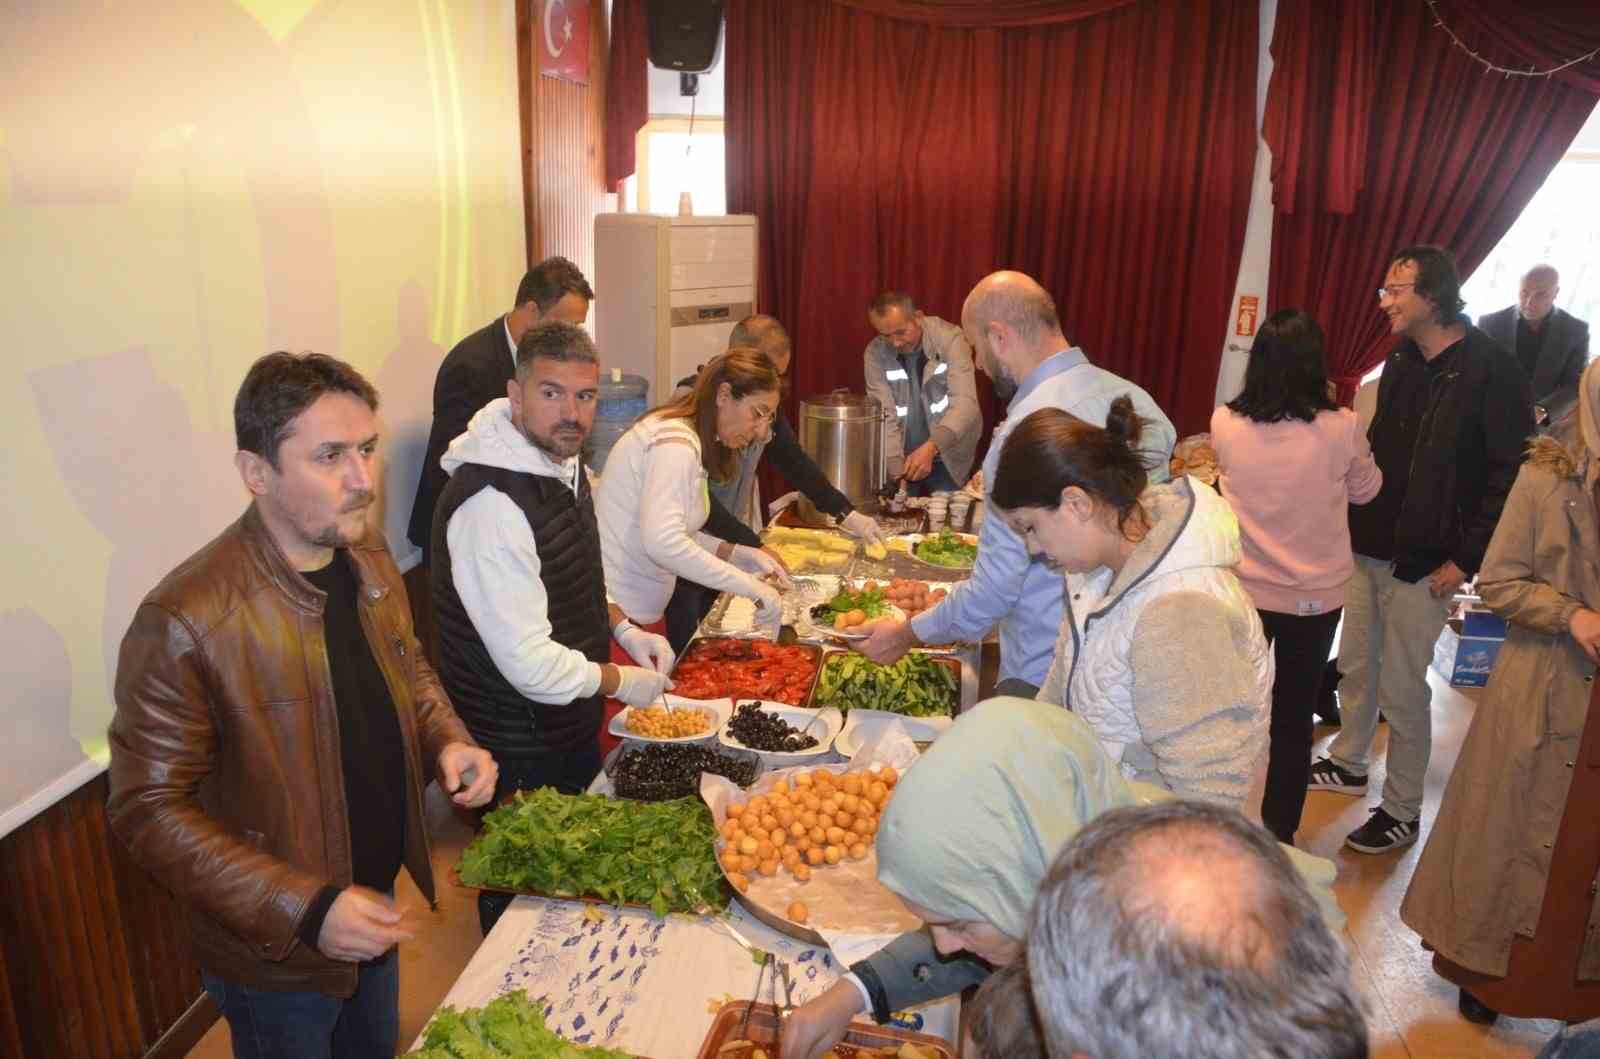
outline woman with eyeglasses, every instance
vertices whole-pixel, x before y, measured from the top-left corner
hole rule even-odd
[[[1270,315],[1250,351],[1243,392],[1213,413],[1210,430],[1220,472],[1219,486],[1238,519],[1243,551],[1236,574],[1254,603],[1275,656],[1268,769],[1261,811],[1263,822],[1280,841],[1292,845],[1302,814],[1311,767],[1313,713],[1354,565],[1347,514],[1348,503],[1363,504],[1377,495],[1383,479],[1356,413],[1337,404],[1329,394],[1323,331],[1314,319],[1298,309],[1282,309]]]
[[[760,549],[720,540],[700,532],[709,514],[708,483],[727,479],[737,469],[737,453],[764,431],[774,415],[779,397],[779,376],[769,357],[755,349],[740,346],[714,359],[703,368],[692,391],[645,414],[613,447],[595,495],[607,592],[634,624],[665,634],[664,611],[679,577],[754,600],[760,614],[774,629],[781,620],[780,595],[773,581],[787,588],[791,583],[780,562]]]

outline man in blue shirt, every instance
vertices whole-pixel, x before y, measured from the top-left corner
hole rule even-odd
[[[977,284],[964,303],[961,324],[983,370],[995,381],[1016,384],[1006,418],[998,425],[983,464],[985,498],[1010,428],[1038,408],[1057,407],[1092,424],[1103,424],[1112,400],[1126,393],[1140,416],[1149,421],[1143,443],[1152,482],[1164,481],[1177,432],[1151,396],[1140,387],[1094,365],[1064,335],[1053,299],[1033,278],[1018,272],[1003,271],[990,274]],[[879,622],[856,649],[876,662],[889,665],[916,645],[977,641],[999,623],[1000,665],[996,693],[1033,698],[1048,671],[1062,618],[1064,581],[1060,572],[1031,557],[1021,538],[1001,516],[985,518],[980,531],[978,557],[970,578],[958,584],[944,601],[910,621]]]

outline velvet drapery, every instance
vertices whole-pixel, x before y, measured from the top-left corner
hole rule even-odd
[[[957,321],[964,296],[978,278],[997,268],[1018,268],[1036,276],[1057,299],[1067,334],[1096,362],[1148,388],[1183,431],[1202,429],[1208,420],[1248,210],[1254,154],[1258,8],[1254,0],[1146,0],[1071,21],[1018,29],[953,27],[871,13],[909,4],[740,0],[727,13],[728,198],[730,211],[760,216],[761,305],[785,322],[795,339],[794,392],[801,397],[843,386],[862,387],[861,351],[871,336],[866,303],[885,287],[908,289],[928,313]]]
[[[1350,4],[1326,5],[1310,0],[1280,0],[1272,44],[1274,62],[1264,133],[1274,154],[1274,220],[1268,301],[1271,308],[1299,307],[1315,316],[1327,332],[1329,368],[1347,402],[1364,375],[1384,359],[1392,341],[1375,295],[1393,251],[1408,243],[1435,243],[1453,252],[1463,277],[1470,275],[1501,239],[1563,155],[1596,103],[1579,66],[1568,77],[1510,78],[1484,70],[1438,26],[1426,5],[1408,0],[1352,0]],[[1507,40],[1521,43],[1502,52],[1483,34],[1470,46],[1508,67],[1538,40],[1539,14],[1499,6],[1495,14]],[[1535,61],[1554,66],[1593,46],[1600,29],[1589,25],[1589,43],[1576,36],[1559,52],[1535,56]],[[1440,13],[1455,18],[1470,9],[1486,20],[1489,5],[1440,1]]]

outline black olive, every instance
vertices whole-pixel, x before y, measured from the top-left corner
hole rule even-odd
[[[619,797],[643,801],[660,801],[697,795],[700,775],[704,771],[722,775],[743,788],[754,781],[757,768],[756,760],[724,754],[702,746],[683,744],[652,744],[625,753],[612,769],[611,780]]]
[[[745,746],[755,750],[790,753],[810,749],[818,745],[818,740],[796,728],[776,715],[762,711],[759,702],[751,701],[738,704],[728,723],[729,732]]]

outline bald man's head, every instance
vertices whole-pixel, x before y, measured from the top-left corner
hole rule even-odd
[[[1367,1056],[1367,1036],[1343,947],[1326,926],[1315,900],[1287,856],[1267,832],[1230,809],[1197,802],[1173,801],[1114,810],[1094,819],[1063,848],[1041,885],[1028,928],[1027,963],[1036,1011],[1052,1055],[1082,1054],[1104,1059],[1183,1054],[1191,1059],[1226,1059],[1247,1055],[1292,1055],[1306,1059],[1350,1059]]]
[[[1532,324],[1541,324],[1553,309],[1559,290],[1559,274],[1553,266],[1541,263],[1534,266],[1525,273],[1520,284],[1518,305],[1521,317]]]
[[[962,308],[962,326],[980,367],[996,382],[1020,382],[1037,363],[1067,346],[1054,301],[1039,283],[1024,273],[1013,271],[997,271],[983,278],[967,296]]]
[[[754,314],[744,318],[737,323],[730,334],[728,348],[743,347],[753,347],[767,355],[777,369],[780,376],[786,376],[790,365],[792,350],[791,341],[787,331],[775,317],[764,314]]]

